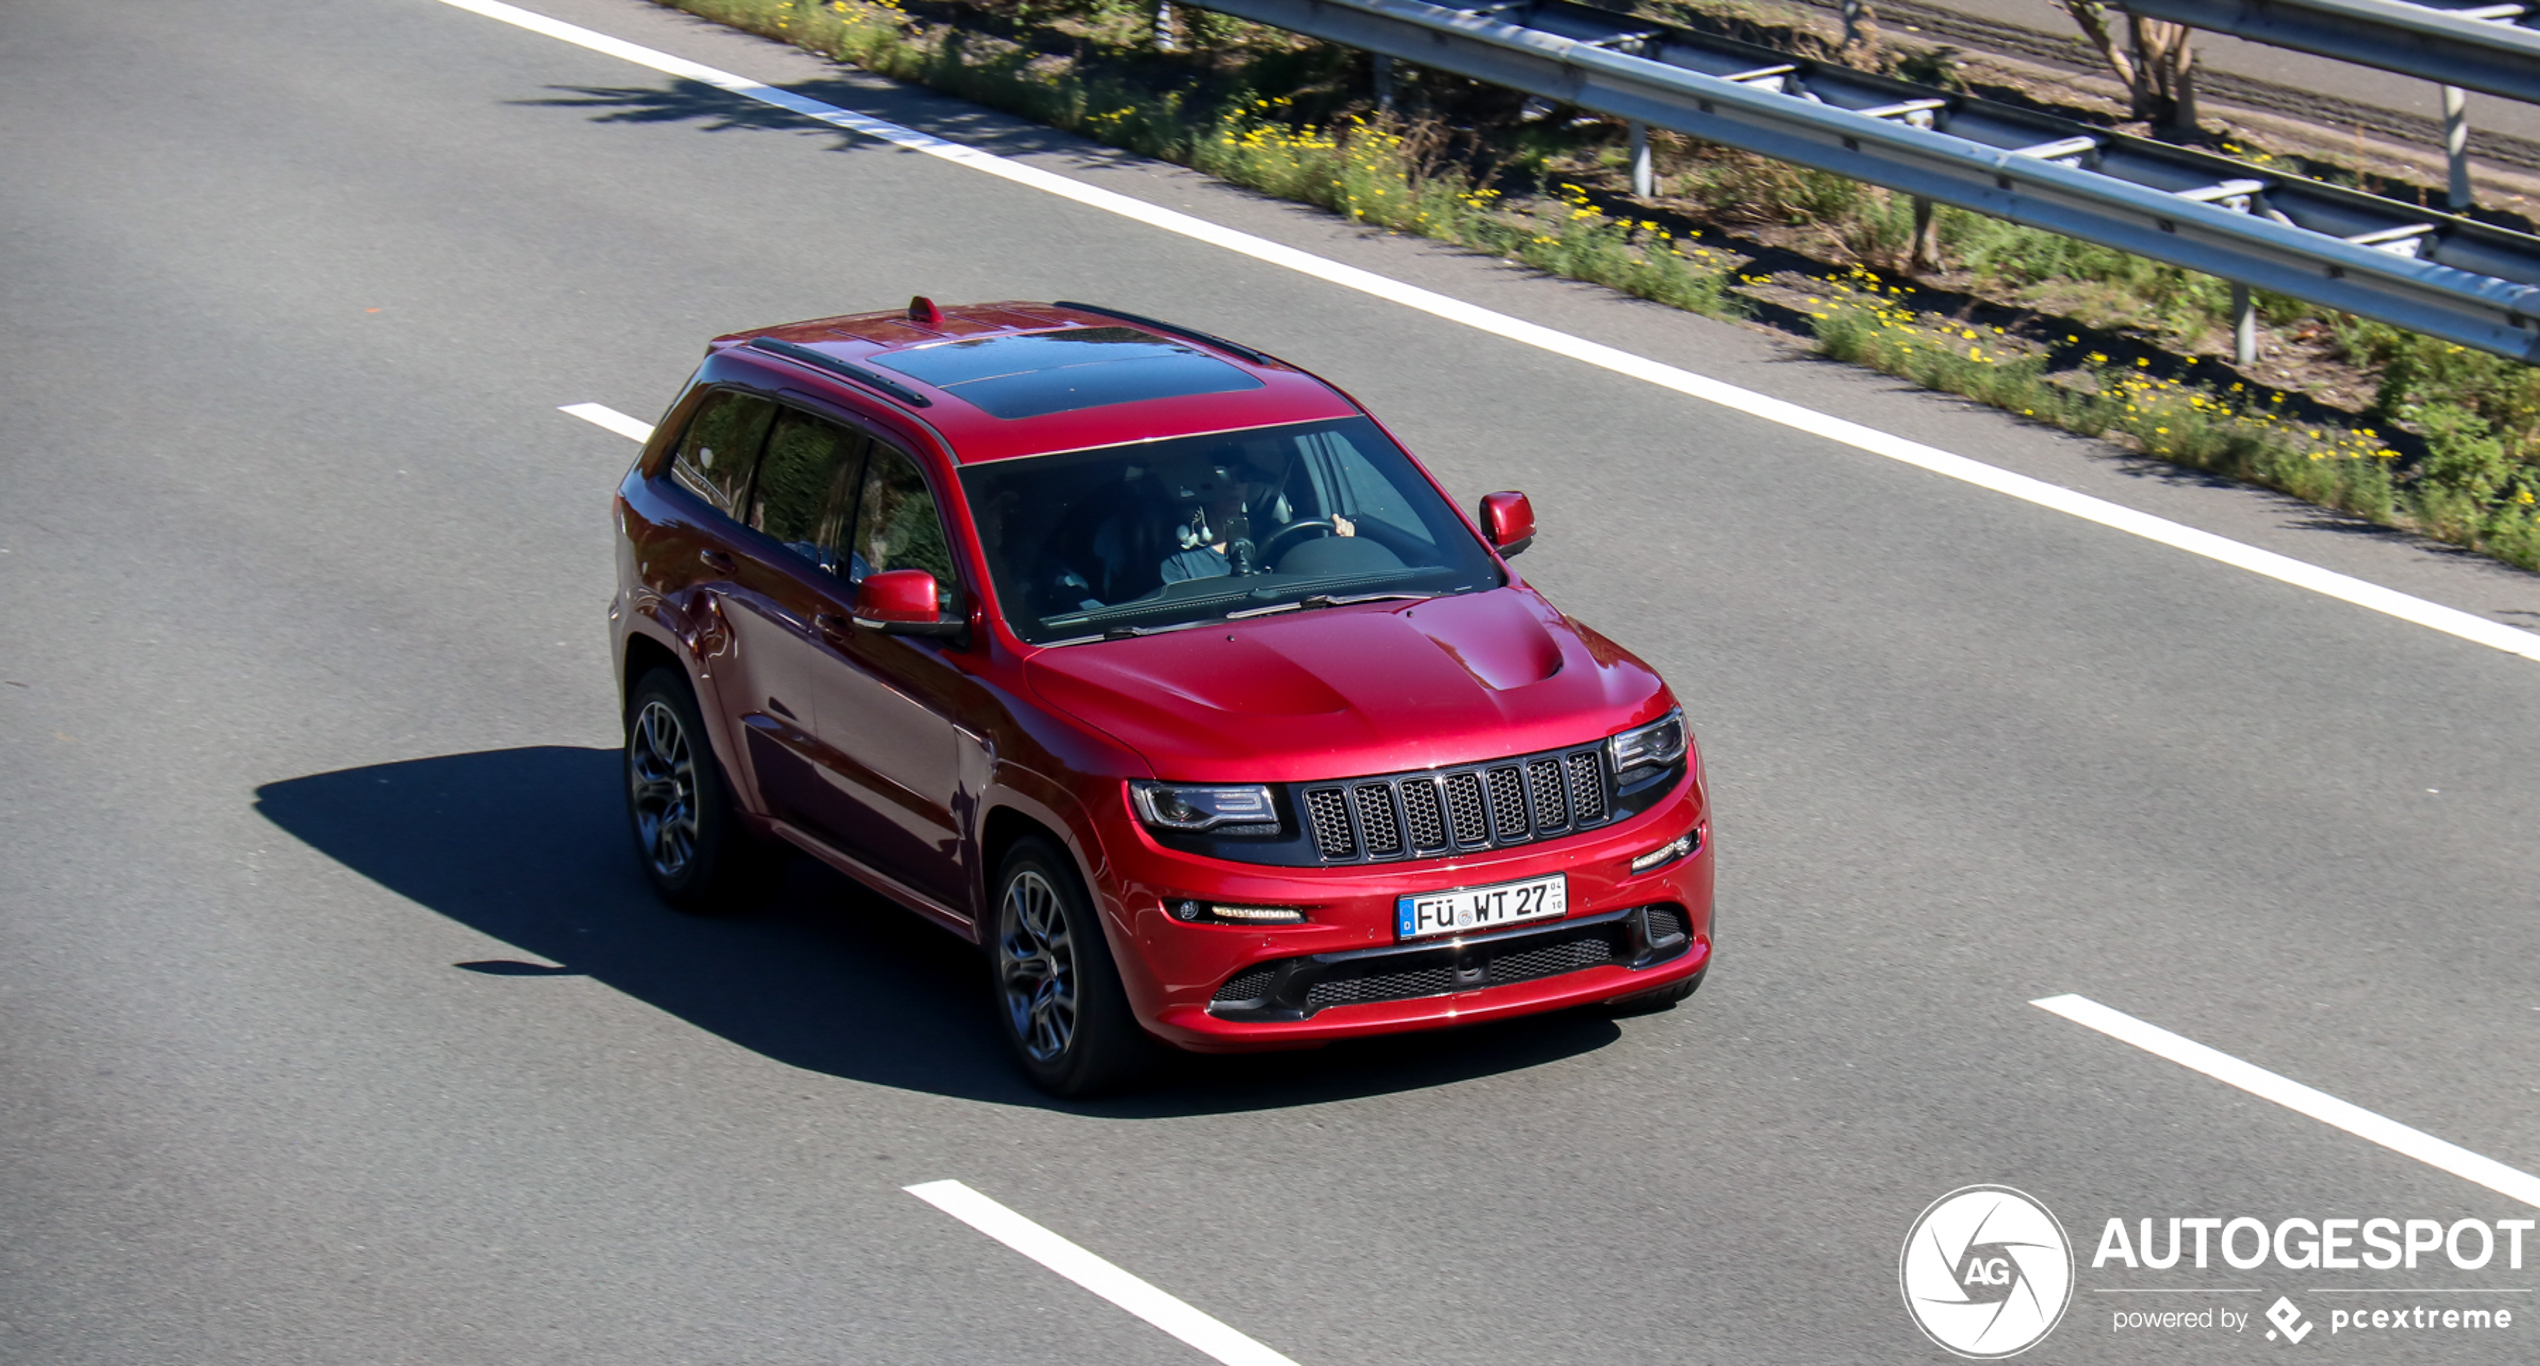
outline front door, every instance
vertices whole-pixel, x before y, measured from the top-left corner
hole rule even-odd
[[[975,744],[957,722],[976,706],[979,689],[947,659],[944,642],[855,627],[846,617],[855,582],[871,572],[923,568],[949,589],[959,586],[938,506],[912,457],[879,440],[873,441],[849,518],[848,556],[836,606],[830,609],[821,639],[837,666],[823,671],[817,707],[822,748],[849,760],[836,769],[858,811],[851,847],[880,870],[956,909],[967,910],[969,878],[963,854],[973,813],[962,775],[963,747]]]

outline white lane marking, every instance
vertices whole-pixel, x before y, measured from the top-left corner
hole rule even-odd
[[[648,441],[654,429],[652,425],[597,403],[586,402],[559,406],[559,411],[575,416],[617,434],[639,442]]]
[[[2525,658],[2540,660],[2540,636],[2446,606],[1690,372],[1029,166],[493,0],[441,0],[446,4],[944,160],[1470,327],[2073,516]]]
[[[2540,1178],[2503,1164],[2078,995],[2069,994],[2031,1001],[2035,1006],[2527,1204],[2540,1207]]]
[[[1298,1366],[1293,1360],[953,1179],[904,1187],[912,1194],[1228,1366]]]

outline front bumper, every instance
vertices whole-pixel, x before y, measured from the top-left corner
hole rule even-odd
[[[1480,856],[1310,869],[1241,864],[1160,848],[1128,817],[1101,833],[1113,855],[1105,900],[1130,941],[1119,965],[1135,1011],[1148,1030],[1180,1048],[1202,1052],[1289,1048],[1360,1036],[1460,1025],[1617,999],[1660,989],[1707,970],[1711,951],[1712,853],[1708,839],[1691,855],[1645,873],[1631,873],[1630,860],[1706,823],[1698,769],[1638,815],[1586,833]],[[1556,874],[1567,877],[1569,913],[1558,921],[1441,940],[1396,942],[1394,904],[1400,896]],[[1305,908],[1307,924],[1272,927],[1181,923],[1166,908],[1183,899]]]

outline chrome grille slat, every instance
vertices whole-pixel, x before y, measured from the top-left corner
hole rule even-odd
[[[1478,773],[1461,772],[1448,775],[1444,782],[1446,801],[1457,843],[1463,845],[1481,845],[1490,841],[1490,824],[1482,779]]]
[[[1444,849],[1450,842],[1442,807],[1438,781],[1430,778],[1404,779],[1399,789],[1405,822],[1406,835],[1412,848],[1416,850]]]
[[[1606,811],[1602,766],[1596,751],[1579,751],[1567,755],[1564,761],[1570,803],[1575,821],[1583,826],[1602,821]]]
[[[1390,857],[1403,852],[1401,826],[1396,816],[1390,783],[1359,784],[1354,791],[1356,813],[1368,855],[1372,858]]]
[[[1319,854],[1328,862],[1355,859],[1359,848],[1349,817],[1345,799],[1340,789],[1308,790],[1305,799],[1309,822]]]
[[[1566,828],[1570,824],[1562,765],[1557,758],[1534,759],[1526,766],[1527,784],[1535,827],[1546,831]]]

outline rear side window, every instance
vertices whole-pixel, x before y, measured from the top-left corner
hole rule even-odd
[[[673,479],[726,512],[737,515],[738,504],[763,440],[776,413],[776,405],[767,399],[723,390],[710,396],[694,417],[673,459]]]
[[[922,569],[933,575],[941,587],[949,588],[955,580],[947,537],[934,500],[913,459],[898,450],[875,443],[856,510],[850,578],[859,580],[867,573],[898,569]]]
[[[860,474],[865,437],[826,420],[788,410],[774,424],[752,488],[749,524],[815,564],[834,567],[838,513]]]

